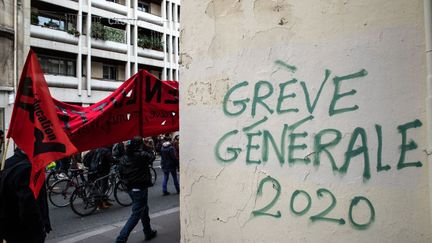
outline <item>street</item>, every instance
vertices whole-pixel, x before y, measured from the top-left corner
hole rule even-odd
[[[73,236],[91,232],[109,225],[117,225],[117,227],[121,227],[128,218],[131,212],[131,206],[127,207],[120,206],[113,200],[113,206],[107,209],[98,210],[92,215],[85,217],[81,217],[73,213],[70,206],[62,208],[57,208],[50,204],[50,216],[52,228],[53,230],[47,236],[47,242],[56,242],[63,241]],[[179,195],[175,194],[175,190],[171,177],[168,186],[168,190],[173,194],[166,196],[162,196],[162,186],[163,174],[160,168],[160,160],[155,160],[155,167],[157,174],[157,179],[155,185],[149,189],[149,210],[150,216],[178,210],[179,204]],[[141,223],[140,222],[136,228],[141,227]],[[178,223],[180,223],[177,217]]]

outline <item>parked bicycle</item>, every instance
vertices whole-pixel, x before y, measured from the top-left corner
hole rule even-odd
[[[48,188],[48,196],[49,200],[54,206],[59,207],[67,207],[70,203],[70,198],[73,192],[77,188],[82,185],[84,185],[87,181],[85,177],[85,173],[83,169],[70,169],[70,177],[63,178],[56,181]]]
[[[46,172],[47,174],[46,181],[45,181],[47,189],[48,188],[52,187],[53,184],[59,180],[68,178],[68,173],[59,168],[57,168],[53,167],[55,168],[51,168]]]
[[[109,197],[113,192],[115,201],[122,206],[129,206],[132,204],[132,200],[129,195],[126,187],[119,178],[119,176],[116,167],[115,165],[114,168],[108,175],[99,178],[91,182],[88,181],[75,189],[70,198],[70,204],[73,212],[80,216],[87,216],[92,214],[97,208],[101,203],[104,197]],[[103,185],[103,181],[108,177],[108,185],[107,187]]]

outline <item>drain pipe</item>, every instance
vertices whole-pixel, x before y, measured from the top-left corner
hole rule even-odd
[[[427,147],[426,151],[427,155],[428,166],[429,194],[430,206],[429,211],[431,215],[431,222],[432,220],[432,163],[432,155],[431,157],[432,149],[432,0],[424,0],[424,10],[425,32],[426,63],[427,73],[427,78],[426,82],[427,88],[426,102],[427,122]]]
[[[18,79],[17,81],[18,76],[17,71],[18,73],[17,66],[17,51],[18,53],[17,44],[17,36],[18,38],[17,31],[17,17],[18,13],[17,8],[17,0],[14,0],[14,14],[13,18],[14,32],[14,39],[13,48],[14,46],[13,55],[13,59],[14,57],[13,64],[13,84],[15,95],[17,91],[17,87]]]

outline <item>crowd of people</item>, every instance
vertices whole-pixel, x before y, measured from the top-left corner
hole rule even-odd
[[[71,168],[75,169],[83,166],[88,169],[88,180],[95,180],[109,174],[112,165],[116,165],[121,179],[124,183],[132,200],[132,213],[117,238],[116,242],[126,242],[130,233],[140,220],[143,224],[144,240],[150,240],[156,236],[157,232],[151,228],[148,205],[148,188],[152,186],[150,168],[157,155],[161,158],[161,168],[163,172],[162,195],[170,195],[167,184],[171,175],[177,193],[181,193],[177,174],[179,167],[179,136],[177,135],[173,138],[168,134],[158,136],[146,138],[136,137],[127,141],[89,151],[81,157],[81,153],[56,161],[56,169],[66,172]],[[35,199],[29,187],[31,164],[24,152],[17,147],[13,156],[5,161],[5,170],[1,174],[0,195],[0,240],[4,238],[8,242],[44,242],[46,234],[51,231],[47,201],[46,189],[42,188],[37,199]],[[100,209],[111,207],[108,197],[100,198]],[[102,181],[107,187],[108,181]]]

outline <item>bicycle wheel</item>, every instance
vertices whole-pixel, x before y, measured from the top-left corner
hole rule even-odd
[[[125,185],[120,181],[118,181],[115,186],[114,189],[114,196],[116,201],[122,206],[129,206],[132,204],[132,200],[128,193],[128,191]]]
[[[72,180],[68,179],[62,179],[55,182],[54,183],[49,189],[49,195],[48,193],[49,200],[54,206],[59,207],[65,207],[69,205],[70,203],[70,197],[75,189],[75,184]]]
[[[82,186],[75,189],[70,198],[70,202],[71,208],[73,212],[80,216],[87,216],[91,214],[96,210],[97,206],[97,201],[95,197],[95,194],[93,193],[94,189],[92,186]]]
[[[157,175],[156,170],[152,167],[150,167],[151,181],[152,185],[155,185],[157,177]]]
[[[59,180],[62,179],[68,178],[68,175],[67,177],[66,173],[55,170],[51,172],[50,172],[47,177],[46,180],[46,184],[47,188],[53,187],[52,186],[53,184]]]

